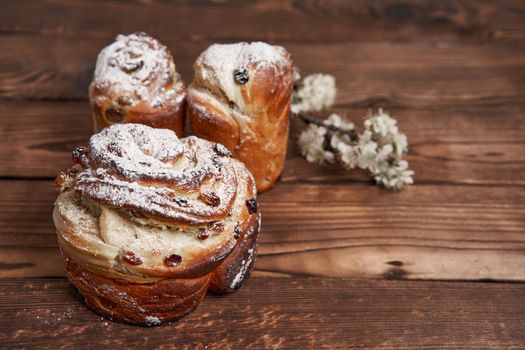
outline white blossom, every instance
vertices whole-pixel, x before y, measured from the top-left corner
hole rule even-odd
[[[337,159],[343,167],[349,169],[358,168],[369,171],[377,183],[391,189],[400,189],[406,184],[412,184],[414,172],[408,169],[408,163],[401,159],[402,154],[407,151],[407,137],[399,131],[396,121],[381,110],[377,114],[371,116],[364,121],[364,131],[357,135],[357,139],[352,140],[349,131],[354,132],[354,125],[336,114],[332,114],[322,122],[326,127],[310,124],[304,132],[299,136],[299,145],[302,153],[309,162],[321,164],[332,163]]]
[[[377,183],[391,189],[401,189],[404,185],[413,183],[414,172],[408,168],[408,164],[401,156],[408,150],[408,143],[406,135],[400,132],[396,120],[380,109],[375,113],[364,120],[364,131],[360,134],[356,133],[354,124],[346,120],[338,114],[333,113],[321,123],[312,122],[307,118],[302,119],[310,124],[300,135],[298,141],[301,152],[308,162],[320,164],[333,163],[337,158],[342,166],[348,169],[358,168],[369,171]],[[292,112],[297,114],[309,112],[319,111],[332,105],[335,99],[336,90],[334,76],[322,74],[314,74],[306,77],[297,87],[292,96]],[[294,71],[294,79],[299,79],[298,71]]]
[[[378,113],[366,119],[364,123],[365,129],[369,130],[378,135],[384,138],[388,137],[389,135],[394,134],[398,132],[397,121],[385,113],[384,113],[382,109],[379,109]]]
[[[342,144],[350,144],[351,140],[348,134],[345,134],[336,132],[335,134],[334,132],[330,140],[330,146],[335,150],[337,150],[339,145]]]
[[[376,162],[384,162],[388,160],[392,155],[394,148],[391,144],[388,144],[378,148],[376,156]]]
[[[335,79],[332,75],[318,73],[309,75],[301,82],[293,92],[291,110],[294,113],[320,111],[330,106],[334,103],[336,94]]]
[[[359,155],[357,164],[359,168],[372,171],[373,172],[375,171],[376,167],[377,150],[378,146],[376,142],[366,139],[360,139],[357,144],[357,148]]]
[[[372,138],[382,145],[391,144],[396,158],[399,159],[403,153],[407,151],[408,145],[406,135],[400,132],[397,125],[397,121],[384,112],[381,108],[378,113],[366,119],[364,123],[365,130],[370,132]]]
[[[406,135],[402,133],[397,133],[393,135],[392,136],[392,141],[393,151],[395,152],[396,158],[400,158],[404,152],[405,153],[408,149],[408,143]]]
[[[395,161],[391,164],[386,162],[382,163],[379,169],[374,173],[374,178],[377,183],[381,184],[387,188],[395,189],[399,190],[406,184],[413,184],[413,179],[414,171],[408,169],[408,163],[404,160],[398,160],[400,161]]]
[[[347,121],[342,117],[336,113],[332,113],[323,123],[328,126],[332,126],[337,128],[343,131],[349,131],[354,130],[354,124],[351,122]]]
[[[323,122],[324,125],[331,126],[337,128],[343,132],[333,132],[330,141],[330,146],[335,150],[337,150],[339,144],[347,144],[351,143],[350,136],[346,132],[354,130],[354,123],[347,121],[338,114],[333,113],[325,120]]]
[[[324,149],[325,138],[327,133],[327,129],[313,124],[310,124],[305,131],[302,132],[299,137],[298,142],[302,155],[305,156],[308,162],[320,164],[331,163],[335,160],[335,156],[333,152]]]
[[[301,76],[299,68],[296,66],[293,67],[292,77],[292,81],[294,84],[300,80],[301,78]]]
[[[357,167],[368,170],[373,171],[376,169],[377,147],[377,143],[369,139],[364,138],[360,138],[356,145],[347,144],[349,143],[340,142],[334,147],[338,152],[341,163],[346,168],[351,169]]]
[[[348,169],[352,169],[358,166],[359,160],[359,155],[358,148],[343,142],[337,144],[335,149],[337,150],[342,166]]]

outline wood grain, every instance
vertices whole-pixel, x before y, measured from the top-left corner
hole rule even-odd
[[[373,101],[385,101],[391,104],[408,107],[429,107],[506,104],[522,102],[525,96],[522,86],[525,75],[525,46],[494,43],[467,44],[463,43],[446,43],[436,44],[418,40],[411,42],[353,42],[316,44],[280,42],[292,53],[294,61],[304,73],[323,72],[335,75],[338,80],[339,104],[366,107]],[[87,100],[87,88],[91,80],[98,52],[113,40],[94,37],[78,39],[74,37],[5,35],[0,37],[0,47],[10,48],[0,52],[0,66],[4,67],[0,75],[0,97],[14,99],[68,99]],[[178,68],[187,82],[192,80],[192,64],[199,54],[214,41],[204,39],[200,41],[163,41],[172,50]]]
[[[316,186],[309,184],[294,185],[284,184],[261,198],[264,220],[261,256],[256,267],[260,270],[292,274],[340,277],[362,277],[402,279],[483,279],[522,280],[525,275],[525,243],[523,234],[525,227],[525,191],[518,188],[498,188],[443,186],[428,185],[409,188],[400,193],[384,193],[382,189],[351,185],[347,186],[335,185]]]
[[[263,217],[263,226],[255,275],[349,277],[389,279],[492,280],[525,281],[525,191],[520,187],[421,185],[408,188],[398,194],[365,184],[332,185],[279,183],[275,189],[260,196],[259,200]],[[0,277],[21,277],[64,276],[64,267],[57,247],[51,213],[56,194],[50,181],[17,181],[0,181],[0,190],[5,198],[0,206]]]
[[[491,108],[471,107],[467,109],[431,109],[427,110],[394,108],[389,109],[397,119],[401,129],[408,135],[410,146],[409,158],[411,167],[416,171],[416,183],[435,183],[524,185],[525,159],[522,151],[525,141],[525,120],[522,116],[525,111],[525,104]],[[29,102],[1,101],[0,114],[8,117],[0,119],[0,137],[9,147],[0,147],[0,177],[37,177],[52,178],[72,164],[70,154],[74,147],[86,143],[92,130],[89,108],[84,101],[59,103],[34,101]],[[345,183],[359,181],[370,181],[367,175],[359,171],[346,171],[333,166],[321,167],[307,163],[299,154],[295,142],[296,136],[304,126],[299,120],[293,120],[288,158],[282,178],[282,182],[322,182]],[[367,112],[367,108],[350,108],[342,107],[333,110],[345,114],[357,124]]]
[[[0,22],[0,250],[0,349],[162,348],[223,349],[235,348],[448,349],[523,349],[525,342],[525,284],[500,281],[525,281],[525,29],[525,3],[520,0],[495,1],[487,0],[359,0],[151,1],[24,0],[1,3]],[[70,153],[76,145],[85,144],[92,130],[86,94],[98,52],[119,33],[147,31],[168,45],[186,82],[191,81],[193,61],[210,43],[261,40],[286,46],[303,73],[326,72],[336,76],[338,86],[337,111],[358,124],[369,108],[387,107],[409,138],[409,164],[416,172],[416,184],[396,193],[375,187],[365,173],[311,165],[299,156],[294,139],[304,125],[293,119],[286,167],[277,188],[260,196],[263,225],[258,261],[252,278],[236,294],[226,297],[209,296],[196,312],[181,321],[162,327],[145,329],[108,322],[85,308],[80,297],[66,281],[50,216],[55,195],[51,178],[71,164]],[[437,280],[468,280],[472,282],[433,282]]]
[[[159,1],[107,1],[95,3],[88,1],[24,1],[4,3],[3,9],[5,14],[0,23],[0,29],[3,33],[49,35],[76,37],[107,37],[117,32],[125,33],[140,30],[149,32],[166,40],[193,40],[204,38],[216,41],[243,40],[264,40],[318,42],[389,40],[396,41],[409,40],[417,36],[424,36],[427,40],[496,41],[520,42],[524,36],[525,24],[522,19],[525,7],[522,1],[458,0],[443,0],[428,2],[413,0],[388,0],[374,1],[360,0],[346,1],[342,0],[330,1],[309,0],[305,1],[282,0],[262,1],[221,1],[219,7],[215,1],[193,1],[189,0],[173,2]]]
[[[520,349],[525,341],[523,326],[525,319],[525,284],[442,283],[430,282],[362,281],[321,279],[273,279],[261,278],[251,280],[233,295],[226,297],[208,296],[195,312],[180,321],[169,325],[153,328],[132,327],[106,321],[84,307],[79,297],[64,279],[0,279],[0,315],[6,321],[0,331],[0,348],[31,348],[54,349],[63,348],[90,349],[101,346],[114,349],[141,348],[242,349],[281,348],[285,349],[324,348],[337,349]]]

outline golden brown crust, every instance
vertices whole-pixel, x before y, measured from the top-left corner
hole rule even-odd
[[[178,319],[195,309],[205,296],[209,284],[210,274],[194,278],[170,278],[151,283],[135,283],[124,280],[112,279],[95,274],[82,267],[73,259],[67,255],[63,254],[69,280],[84,297],[87,305],[98,313],[112,320],[140,325],[153,326],[158,325],[163,322]]]
[[[229,45],[213,45],[201,54],[194,65],[195,77],[188,90],[188,113],[191,123],[193,134],[215,142],[219,142],[228,147],[236,158],[244,162],[255,178],[258,192],[262,192],[272,187],[283,170],[288,138],[290,99],[292,90],[292,80],[293,66],[290,55],[282,48],[260,43],[240,43]],[[245,71],[247,80],[240,80],[234,76],[241,70]]]
[[[184,257],[183,261],[179,266],[168,268],[163,263],[164,255],[159,255],[157,260],[154,251],[151,256],[140,255],[144,262],[135,266],[126,264],[120,261],[122,250],[118,247],[108,246],[105,242],[88,240],[74,230],[73,226],[67,224],[55,207],[54,220],[57,231],[59,245],[64,253],[78,261],[86,269],[100,276],[122,279],[137,283],[152,283],[167,278],[193,278],[207,274],[214,270],[237,246],[237,241],[233,239],[226,239],[210,249],[204,249],[193,254],[189,257]]]
[[[81,147],[74,152],[73,157],[77,165],[56,179],[60,190],[53,215],[60,247],[66,260],[71,281],[85,297],[89,306],[103,315],[119,321],[141,324],[152,323],[155,317],[161,322],[179,317],[193,309],[203,297],[211,281],[211,289],[218,293],[230,292],[236,289],[253,268],[261,215],[257,210],[255,182],[242,163],[230,157],[229,152],[224,146],[193,137],[179,140],[173,131],[157,129],[137,124],[118,124],[109,127],[91,138],[89,147]]]
[[[147,283],[139,283],[121,279],[111,278],[93,272],[79,265],[75,260],[61,249],[67,271],[68,279],[84,297],[86,304],[97,313],[115,321],[148,326],[154,326],[181,318],[196,308],[204,298],[207,290],[220,294],[230,293],[238,289],[249,276],[255,264],[258,235],[260,227],[260,215],[252,217],[234,249],[222,262],[218,267],[208,273],[191,278],[167,278]]]
[[[103,49],[99,55],[94,79],[89,88],[90,101],[95,131],[99,131],[103,128],[116,123],[139,123],[158,128],[167,128],[176,132],[179,137],[184,136],[185,100],[186,88],[175,68],[172,55],[166,47],[150,36],[144,33],[135,33],[127,36],[119,35],[114,43]]]
[[[252,217],[241,238],[234,249],[211,274],[209,290],[218,294],[224,294],[234,292],[241,285],[244,280],[248,278],[255,264],[258,238],[260,229],[260,215]]]

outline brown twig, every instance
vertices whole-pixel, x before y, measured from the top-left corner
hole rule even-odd
[[[336,127],[332,125],[327,125],[322,121],[313,117],[301,114],[297,114],[298,117],[306,124],[314,124],[318,126],[321,126],[331,131],[336,132],[343,134],[348,135],[352,141],[357,141],[358,139],[358,135],[355,130],[344,130]]]

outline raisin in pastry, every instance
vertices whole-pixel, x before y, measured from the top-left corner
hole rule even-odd
[[[243,42],[235,44],[212,45],[199,56],[194,65],[194,79],[188,90],[188,110],[193,134],[211,141],[218,142],[230,149],[234,157],[242,161],[253,174],[259,193],[272,187],[283,170],[288,139],[290,100],[292,89],[293,66],[290,54],[284,48],[260,42],[249,43]]]
[[[175,68],[172,55],[167,48],[154,38],[144,33],[135,33],[128,35],[119,35],[114,42],[102,50],[98,56],[94,77],[89,89],[90,100],[95,131],[99,131],[103,128],[116,123],[139,123],[158,128],[168,128],[175,131],[179,137],[183,136],[184,128],[186,87]]]
[[[59,244],[65,263],[69,280],[83,295],[88,306],[102,315],[114,320],[144,325],[155,325],[181,317],[195,308],[205,296],[207,289],[220,294],[231,292],[238,288],[254,266],[260,225],[260,211],[257,207],[255,183],[252,176],[242,163],[232,158],[225,147],[193,136],[180,140],[172,130],[156,129],[138,124],[115,124],[92,136],[88,146],[77,149],[73,156],[75,165],[56,179],[59,192],[53,215]]]

